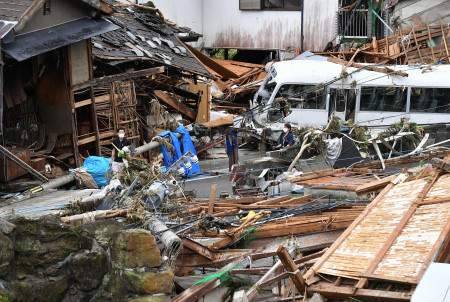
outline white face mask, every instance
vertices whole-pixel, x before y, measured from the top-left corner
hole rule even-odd
[[[122,139],[125,137],[125,134],[123,133],[119,133],[118,136],[121,140]]]
[[[283,132],[286,133],[288,132],[288,128],[283,128]]]

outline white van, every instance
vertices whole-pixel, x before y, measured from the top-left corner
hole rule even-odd
[[[264,81],[251,103],[254,123],[263,127],[273,123],[288,122],[298,126],[307,126],[322,127],[326,125],[332,113],[344,120],[353,120],[356,124],[369,126],[373,128],[384,128],[406,118],[415,123],[424,124],[450,123],[450,65],[402,66],[385,66],[391,70],[401,71],[409,76],[404,76],[347,67],[326,61],[293,60],[275,63],[271,66],[267,77]],[[289,110],[284,110],[287,101]]]

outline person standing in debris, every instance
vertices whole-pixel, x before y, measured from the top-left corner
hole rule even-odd
[[[287,122],[284,126],[283,131],[279,138],[279,145],[276,146],[275,149],[279,149],[284,148],[291,146],[293,146],[295,142],[293,133],[292,132],[292,126],[288,123]]]
[[[233,165],[238,163],[238,151],[239,147],[238,143],[237,132],[235,129],[230,127],[231,128],[227,128],[226,133],[225,141],[226,143],[226,150],[229,160],[229,170],[230,172]]]
[[[112,172],[115,174],[120,172],[123,168],[124,164],[123,159],[125,156],[126,149],[130,145],[128,140],[126,137],[126,133],[124,128],[119,128],[118,131],[117,137],[113,140],[112,145]]]

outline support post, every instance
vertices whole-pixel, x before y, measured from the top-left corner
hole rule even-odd
[[[291,272],[290,277],[293,282],[299,293],[304,293],[306,286],[305,280],[304,279],[302,275],[294,261],[289,254],[287,250],[284,246],[280,246],[277,251],[277,254],[286,271]]]

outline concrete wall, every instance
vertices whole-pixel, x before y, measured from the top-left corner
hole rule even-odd
[[[239,10],[239,0],[153,0],[154,4],[162,11],[166,18],[175,21],[178,25],[190,27],[204,36],[202,46],[211,47],[226,47],[279,49],[300,48],[301,44],[301,34],[302,12],[298,11],[243,11]],[[305,12],[305,50],[322,50],[329,41],[336,36],[336,17],[338,6],[338,0],[304,0]],[[144,0],[140,3],[147,2]]]

